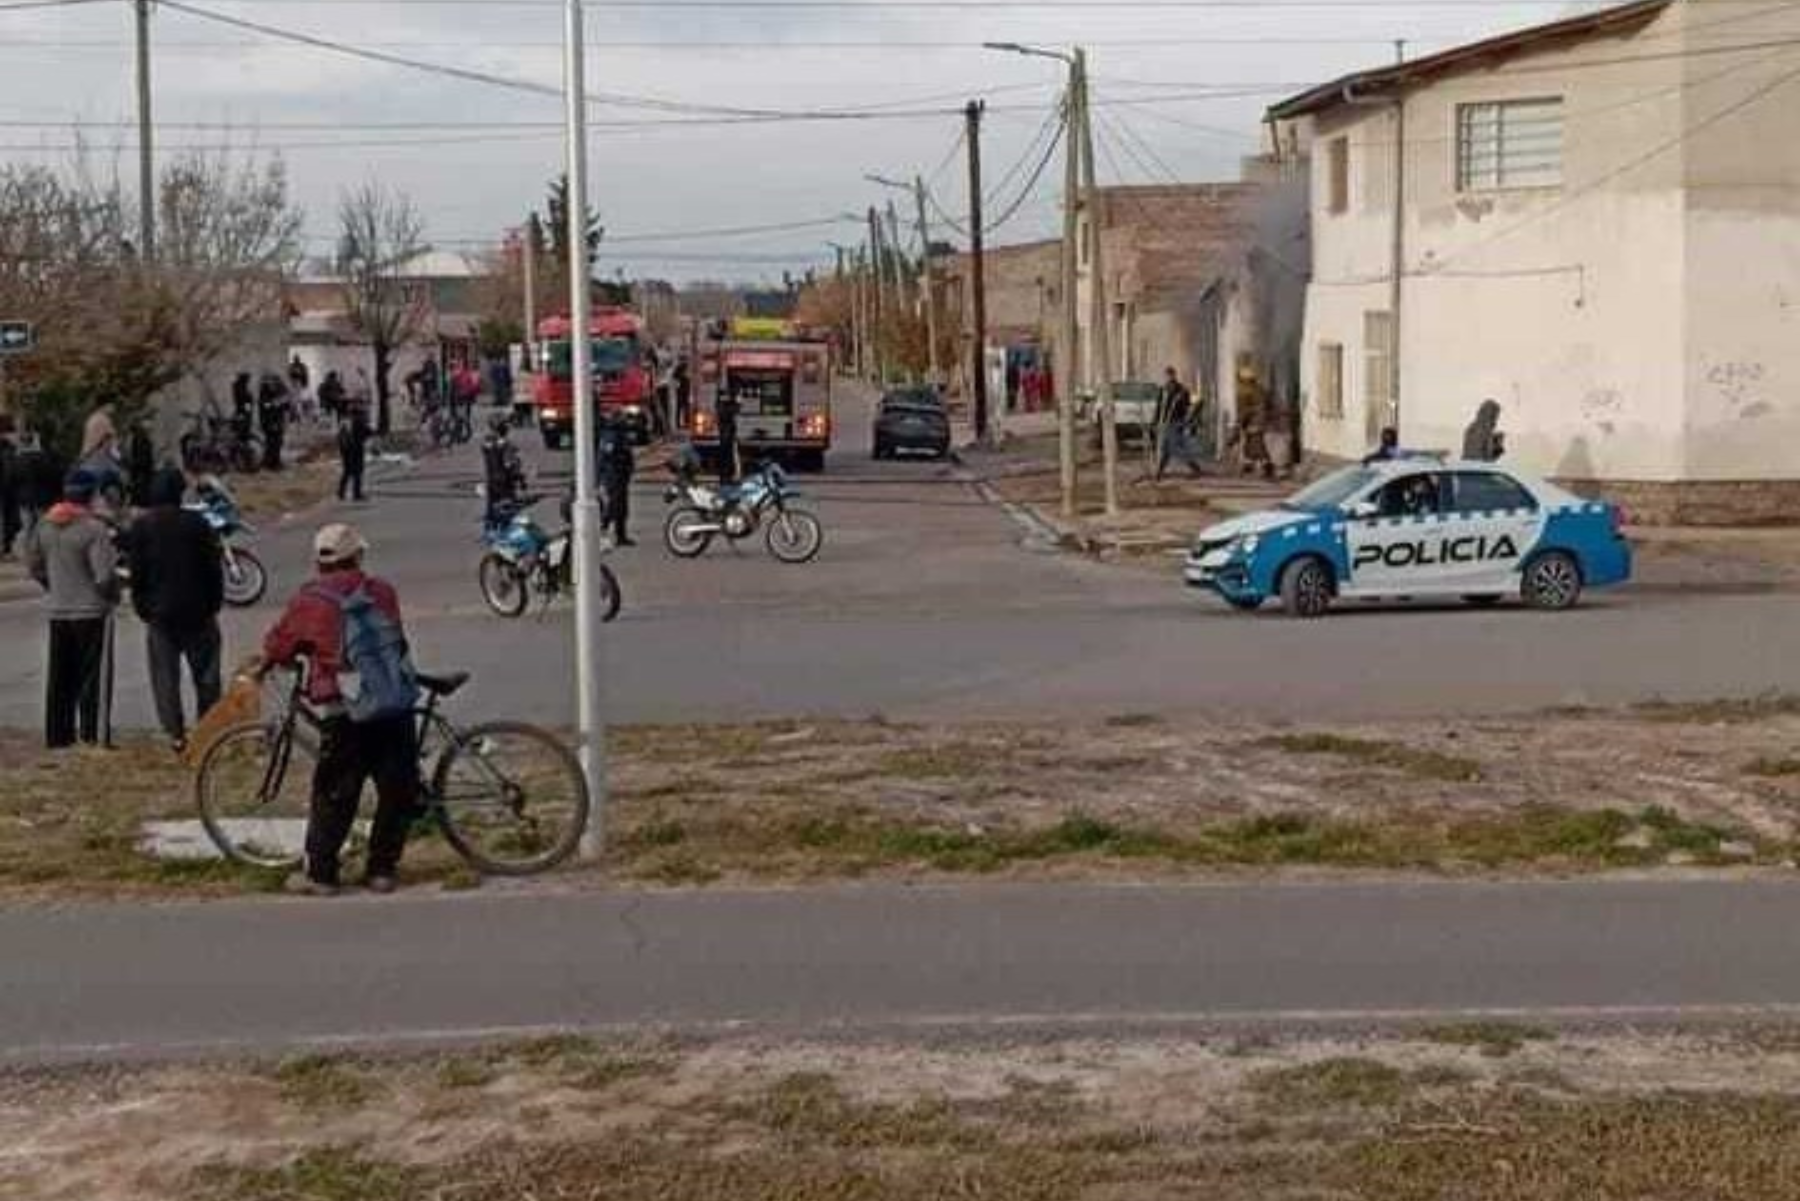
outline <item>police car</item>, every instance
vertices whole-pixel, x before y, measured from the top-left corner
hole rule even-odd
[[[1250,514],[1203,530],[1186,559],[1183,575],[1188,586],[1214,591],[1235,608],[1253,610],[1277,595],[1290,615],[1309,618],[1323,615],[1335,599],[1457,596],[1473,604],[1492,604],[1514,594],[1534,609],[1561,610],[1575,606],[1585,589],[1624,583],[1631,575],[1631,550],[1622,533],[1622,511],[1610,504],[1587,501],[1553,485],[1488,463],[1413,456],[1346,468],[1325,477],[1271,510]]]

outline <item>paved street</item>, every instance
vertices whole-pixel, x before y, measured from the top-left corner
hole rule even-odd
[[[605,652],[614,716],[623,721],[738,719],[787,715],[1099,715],[1129,711],[1238,713],[1287,718],[1339,718],[1625,702],[1650,696],[1707,697],[1800,688],[1800,636],[1788,595],[1620,591],[1572,614],[1352,611],[1303,626],[1271,612],[1248,618],[1179,589],[1174,573],[1131,572],[1022,548],[1023,532],[944,465],[872,463],[866,458],[867,403],[841,402],[838,448],[827,476],[801,479],[827,522],[828,544],[820,562],[800,569],[774,563],[756,541],[691,563],[674,561],[660,546],[661,480],[645,478],[636,493],[638,546],[614,558],[627,595],[624,618],[609,630]],[[478,457],[470,450],[385,484],[374,507],[349,511],[376,543],[375,566],[400,584],[423,662],[473,669],[478,682],[460,703],[463,713],[568,720],[568,611],[508,623],[485,612],[475,586]],[[0,724],[38,722],[42,654],[37,612],[28,604],[0,605]],[[261,543],[275,575],[269,606],[305,572],[308,523],[272,531]],[[128,623],[121,632],[121,715],[128,724],[149,721],[138,630]],[[231,619],[231,646],[247,650],[273,615],[270,607]],[[567,472],[567,454],[541,457],[546,472]]]
[[[0,1059],[151,1055],[316,1043],[439,1040],[567,1026],[742,1023],[815,1031],[966,1024],[974,1027],[1314,1020],[1367,1024],[1412,1014],[1514,1013],[1581,1024],[1791,1014],[1800,1001],[1796,887],[1782,883],[1393,884],[1141,888],[1033,887],[829,889],[797,892],[443,896],[0,911]]]

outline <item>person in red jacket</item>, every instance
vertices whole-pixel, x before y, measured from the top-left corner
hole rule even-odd
[[[339,677],[345,670],[341,600],[363,588],[377,609],[398,626],[402,620],[398,596],[391,583],[363,572],[363,560],[369,546],[349,524],[330,524],[321,529],[313,541],[318,577],[299,591],[265,639],[260,672],[308,660],[305,697],[322,719],[323,730],[307,828],[304,871],[288,880],[288,891],[326,897],[338,893],[341,852],[352,829],[365,783],[373,779],[378,799],[370,834],[365,885],[371,892],[388,893],[396,888],[396,874],[420,793],[414,720],[409,712],[362,722],[350,720]]]

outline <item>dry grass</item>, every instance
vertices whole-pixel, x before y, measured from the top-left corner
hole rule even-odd
[[[1794,856],[1800,784],[1790,751],[1800,737],[1800,711],[1780,697],[1753,701],[1576,712],[1508,720],[1283,729],[1125,715],[1075,728],[1042,723],[897,724],[883,721],[640,728],[620,732],[614,762],[609,854],[598,869],[571,864],[566,877],[679,885],[982,874],[1050,878],[1170,878],[1242,870],[1516,872],[1785,863]],[[154,864],[135,849],[143,820],[194,816],[189,773],[154,742],[130,741],[116,751],[46,755],[26,733],[0,733],[0,891],[121,893],[173,889],[198,896],[269,888],[272,877],[213,864]],[[481,883],[433,832],[425,832],[408,852],[408,876],[449,889]]]
[[[267,1071],[223,1065],[0,1077],[0,1106],[17,1155],[0,1159],[0,1189],[44,1199],[128,1195],[151,1201],[458,1201],[495,1198],[721,1201],[809,1201],[1207,1197],[1236,1201],[1575,1201],[1688,1197],[1742,1201],[1785,1200],[1800,1177],[1800,1061],[1717,1033],[1706,1038],[1574,1037],[1524,1046],[1521,1066],[1427,1039],[1268,1039],[1248,1052],[1188,1041],[970,1045],[770,1043],[751,1039],[692,1043],[683,1050],[569,1040],[445,1056],[313,1064],[303,1074],[380,1075],[379,1088],[336,1095],[328,1108],[269,1083]],[[648,1054],[660,1068],[583,1088],[569,1080],[568,1057],[634,1061]]]

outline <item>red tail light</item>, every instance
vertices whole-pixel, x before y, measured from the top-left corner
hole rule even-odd
[[[693,432],[698,435],[708,436],[717,433],[717,420],[715,414],[708,411],[699,411],[694,414],[693,421]]]

